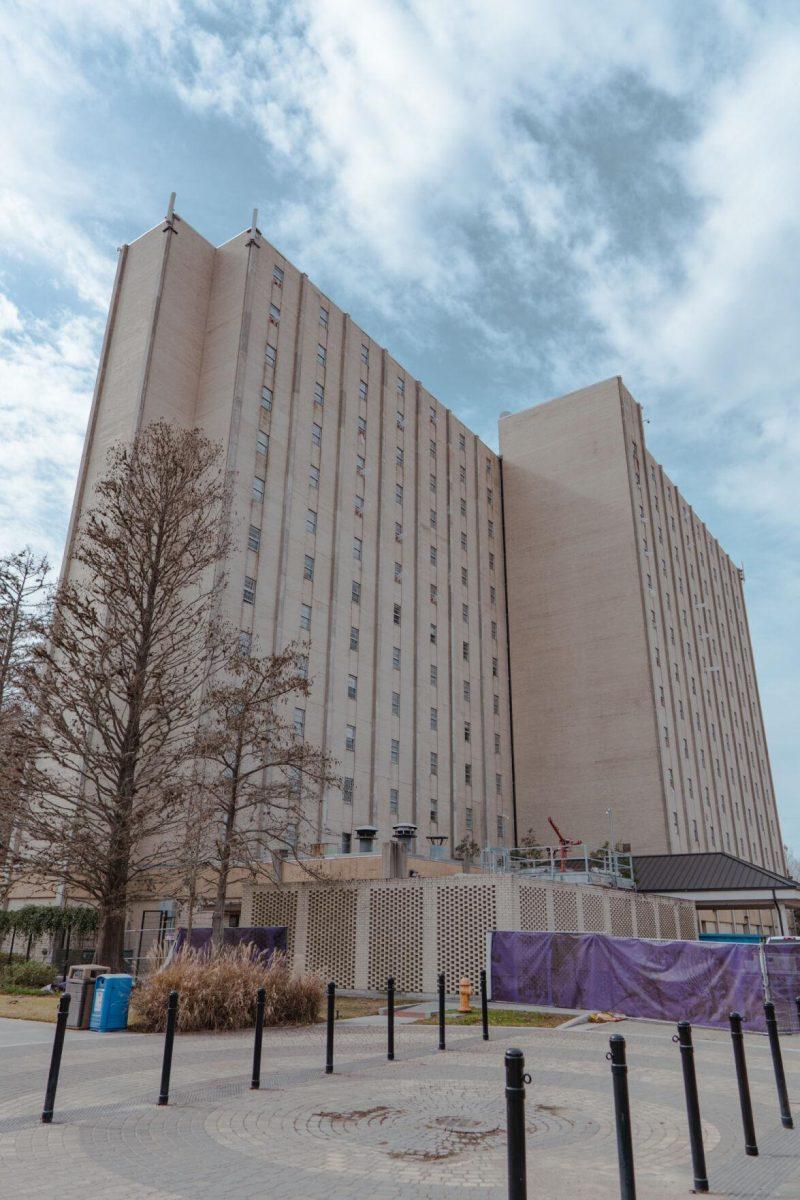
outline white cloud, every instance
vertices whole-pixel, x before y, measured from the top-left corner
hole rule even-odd
[[[0,553],[16,549],[29,542],[59,562],[74,487],[95,373],[101,328],[98,320],[66,314],[50,322],[34,320],[22,321],[17,313],[17,322],[0,335],[0,456]],[[0,295],[0,315],[10,305],[7,297]]]

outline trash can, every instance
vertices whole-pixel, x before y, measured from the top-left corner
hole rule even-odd
[[[83,1029],[89,1028],[92,1000],[92,990],[97,977],[108,973],[109,967],[93,964],[76,964],[69,968],[65,988],[71,999],[67,1023],[71,1027]]]
[[[129,1001],[134,978],[128,974],[107,974],[99,976],[95,982],[89,1027],[93,1031],[109,1031],[127,1028]]]

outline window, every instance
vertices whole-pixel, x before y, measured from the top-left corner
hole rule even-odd
[[[254,578],[245,576],[243,588],[243,602],[249,604],[254,604],[256,588],[256,582]]]
[[[473,811],[471,807],[465,807],[465,827],[467,831],[472,831],[473,827]]]
[[[493,656],[492,661],[492,676],[496,678],[498,677],[498,658]]]
[[[246,631],[240,631],[238,645],[239,653],[246,656],[250,654],[252,643],[252,636],[250,632]]]
[[[433,686],[437,686],[438,682],[438,667],[433,663],[430,668],[430,684]]]
[[[305,717],[305,711],[301,708],[294,708],[293,721],[296,734],[300,737],[302,737],[304,733]]]
[[[436,731],[438,728],[438,711],[436,707],[431,707],[430,712],[430,726],[431,730]]]
[[[357,699],[357,676],[353,675],[348,676],[347,694],[349,699]]]
[[[368,393],[368,385],[366,381],[360,379],[359,386],[359,394],[360,400],[366,402]]]
[[[468,586],[468,571],[466,567],[462,565],[461,570],[461,581],[463,586]]]
[[[430,546],[430,563],[435,566],[437,562],[437,548],[434,546]]]
[[[329,321],[329,311],[326,307],[321,305],[319,313],[319,321],[322,326],[327,329]]]
[[[466,445],[466,439],[464,433],[459,433],[459,446],[461,451],[465,451]]]
[[[353,800],[353,795],[354,781],[352,777],[345,777],[343,780],[342,795],[344,804],[352,804]]]
[[[351,852],[352,836],[350,832],[342,832],[341,837],[341,853],[348,854]]]
[[[398,446],[396,449],[396,464],[398,467],[402,467],[404,462],[404,453],[403,448]]]
[[[365,471],[365,458],[361,455],[357,455],[356,460],[356,469],[358,474],[364,475]]]
[[[435,475],[431,474],[430,477],[430,491],[435,494],[437,490],[437,480]]]
[[[463,681],[463,700],[470,702],[470,681]]]
[[[317,447],[321,447],[322,426],[316,422],[312,424],[312,444]]]
[[[430,523],[432,528],[436,528],[437,522],[437,514],[435,509],[430,509]]]
[[[466,467],[462,464],[460,467],[460,483],[466,483]]]
[[[465,623],[469,621],[469,607],[467,603],[462,603],[462,619]]]
[[[399,763],[399,739],[391,739],[391,761],[394,765]]]
[[[319,488],[320,474],[319,468],[312,465],[309,471],[309,483],[311,487],[317,489]]]
[[[462,516],[467,516],[467,506],[466,499],[462,497],[460,501],[460,512]]]
[[[266,456],[268,452],[269,444],[269,434],[264,431],[259,430],[257,434],[257,453]]]
[[[465,763],[464,774],[465,784],[470,787],[472,783],[472,765],[469,763]]]
[[[316,534],[317,528],[317,515],[316,511],[308,509],[307,511],[306,526],[306,530],[312,534]]]
[[[438,775],[438,756],[436,752],[430,752],[430,773],[433,777]]]
[[[359,630],[355,627],[351,627],[350,638],[350,647],[351,651],[357,651],[359,647]]]
[[[249,530],[248,543],[249,549],[255,552],[258,552],[260,548],[261,531],[258,527],[250,525]]]
[[[489,566],[490,570],[495,570],[495,557],[493,552],[490,552],[488,557],[489,559]]]
[[[366,437],[367,423],[366,418],[360,415],[358,418],[358,429],[357,427],[358,436],[364,438]]]
[[[488,522],[488,534],[489,538],[494,539],[494,523],[491,519]]]
[[[271,411],[273,402],[273,390],[265,385],[262,389],[261,404],[267,411]]]
[[[315,382],[314,389],[314,402],[320,406],[324,406],[325,392],[324,385],[319,382]]]
[[[307,604],[301,604],[300,609],[300,628],[309,632],[311,625],[311,606]]]
[[[493,699],[493,711],[495,715],[499,715],[499,696],[494,694]]]
[[[467,551],[467,533],[462,531],[460,540],[461,542],[461,546],[462,550]]]
[[[401,663],[401,651],[400,647],[395,646],[393,649],[393,669],[399,670]]]
[[[361,344],[361,362],[368,365],[369,359],[369,347],[365,344]]]
[[[492,640],[497,641],[497,622],[492,619],[490,629],[491,627],[491,634]]]
[[[395,498],[396,502],[402,505],[403,499],[403,486],[398,483],[395,487]]]
[[[471,724],[468,720],[464,724],[464,739],[468,744],[471,740]]]
[[[326,362],[326,349],[324,345],[318,344],[317,348],[317,352],[316,356],[318,365],[325,367]]]
[[[353,543],[353,556],[355,560],[360,561],[362,560],[362,548],[363,546],[362,539],[354,536]]]
[[[397,788],[390,788],[390,814],[397,815],[399,808],[399,792]]]
[[[280,309],[275,303],[270,303],[269,314],[270,319],[274,324],[278,324],[280,319]]]
[[[395,582],[399,582],[402,577],[402,566],[400,562],[395,562],[394,567],[394,578]]]
[[[259,501],[263,500],[265,491],[265,480],[260,477],[256,476],[253,478],[252,489],[252,499],[255,501]]]
[[[487,488],[486,491],[487,499],[487,503],[489,506],[493,506],[493,492],[491,488]]]
[[[498,732],[495,732],[494,737],[494,748],[495,754],[500,754],[501,750],[500,735]]]
[[[396,412],[396,424],[399,429],[404,429],[405,423],[404,415],[402,411],[398,409]]]
[[[402,541],[403,535],[403,528],[401,522],[395,522],[395,540],[398,542]]]
[[[438,802],[436,798],[430,798],[430,819],[431,823],[436,824],[438,823]]]
[[[275,347],[267,343],[265,347],[265,360],[267,365],[274,368],[276,364],[277,351]]]
[[[501,814],[497,814],[496,822],[497,837],[499,841],[503,840],[505,835],[504,822],[504,816]]]
[[[502,775],[498,773],[495,775],[496,792],[498,795],[502,793]]]
[[[346,725],[345,751],[355,751],[355,741],[356,733],[355,726],[351,725]]]
[[[468,662],[469,660],[469,643],[465,641],[462,644],[462,657],[463,661]]]
[[[301,656],[298,660],[298,674],[301,678],[306,679],[308,678],[308,656]]]
[[[401,605],[396,603],[395,603],[393,607],[393,623],[399,626],[401,623]]]
[[[436,584],[430,584],[430,600],[433,604],[437,603],[438,594],[438,590]]]
[[[284,280],[284,272],[282,268],[276,264],[273,267],[273,279],[280,287]]]
[[[436,444],[435,440],[431,439],[429,445],[430,453],[431,457],[436,458]]]
[[[309,555],[304,555],[304,580],[313,580],[314,576],[314,557]]]
[[[437,423],[437,413],[435,408],[432,404],[429,408],[429,415],[431,423]]]
[[[400,716],[400,693],[396,692],[392,692],[392,715],[398,717]]]
[[[430,643],[434,645],[437,643],[437,625],[432,623],[430,626]]]

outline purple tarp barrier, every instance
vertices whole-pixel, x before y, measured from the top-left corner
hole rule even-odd
[[[800,1030],[796,1002],[796,998],[800,993],[800,943],[767,943],[764,947],[764,954],[770,997],[775,1005],[779,1031],[796,1033]]]
[[[228,946],[251,943],[259,950],[258,958],[268,958],[276,951],[287,951],[287,931],[285,925],[275,927],[228,927],[223,930],[223,945]],[[211,946],[211,928],[192,928],[190,947],[195,950],[202,950]],[[178,929],[172,953],[179,951],[186,941],[186,930],[182,927]]]
[[[734,1010],[743,1014],[745,1028],[764,1031],[763,987],[758,944],[704,943],[689,941],[651,941],[591,934],[496,932],[492,933],[491,970],[492,999],[615,1012],[634,1017],[673,1021],[688,1020],[697,1025],[728,1026],[728,1014]]]

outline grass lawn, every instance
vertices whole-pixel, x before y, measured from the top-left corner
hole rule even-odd
[[[58,1006],[59,997],[55,995],[42,995],[10,994],[0,993],[0,1017],[5,1017],[50,1022],[54,1022]]]
[[[385,996],[373,996],[367,997],[342,995],[336,994],[335,1005],[337,1019],[345,1019],[363,1016],[377,1015],[386,1005],[387,1001]],[[323,1021],[327,1019],[327,997],[323,997],[318,1020]],[[397,995],[396,1000],[396,1006],[410,1002]]]
[[[490,1008],[488,1013],[490,1026],[521,1026],[551,1028],[557,1027],[570,1018],[567,1014],[559,1014],[520,1010],[494,1009]],[[456,1010],[447,1010],[446,1015],[446,1025],[481,1025],[481,1014],[479,1008],[467,1014],[461,1014]],[[416,1022],[420,1024],[438,1025],[438,1014]]]

